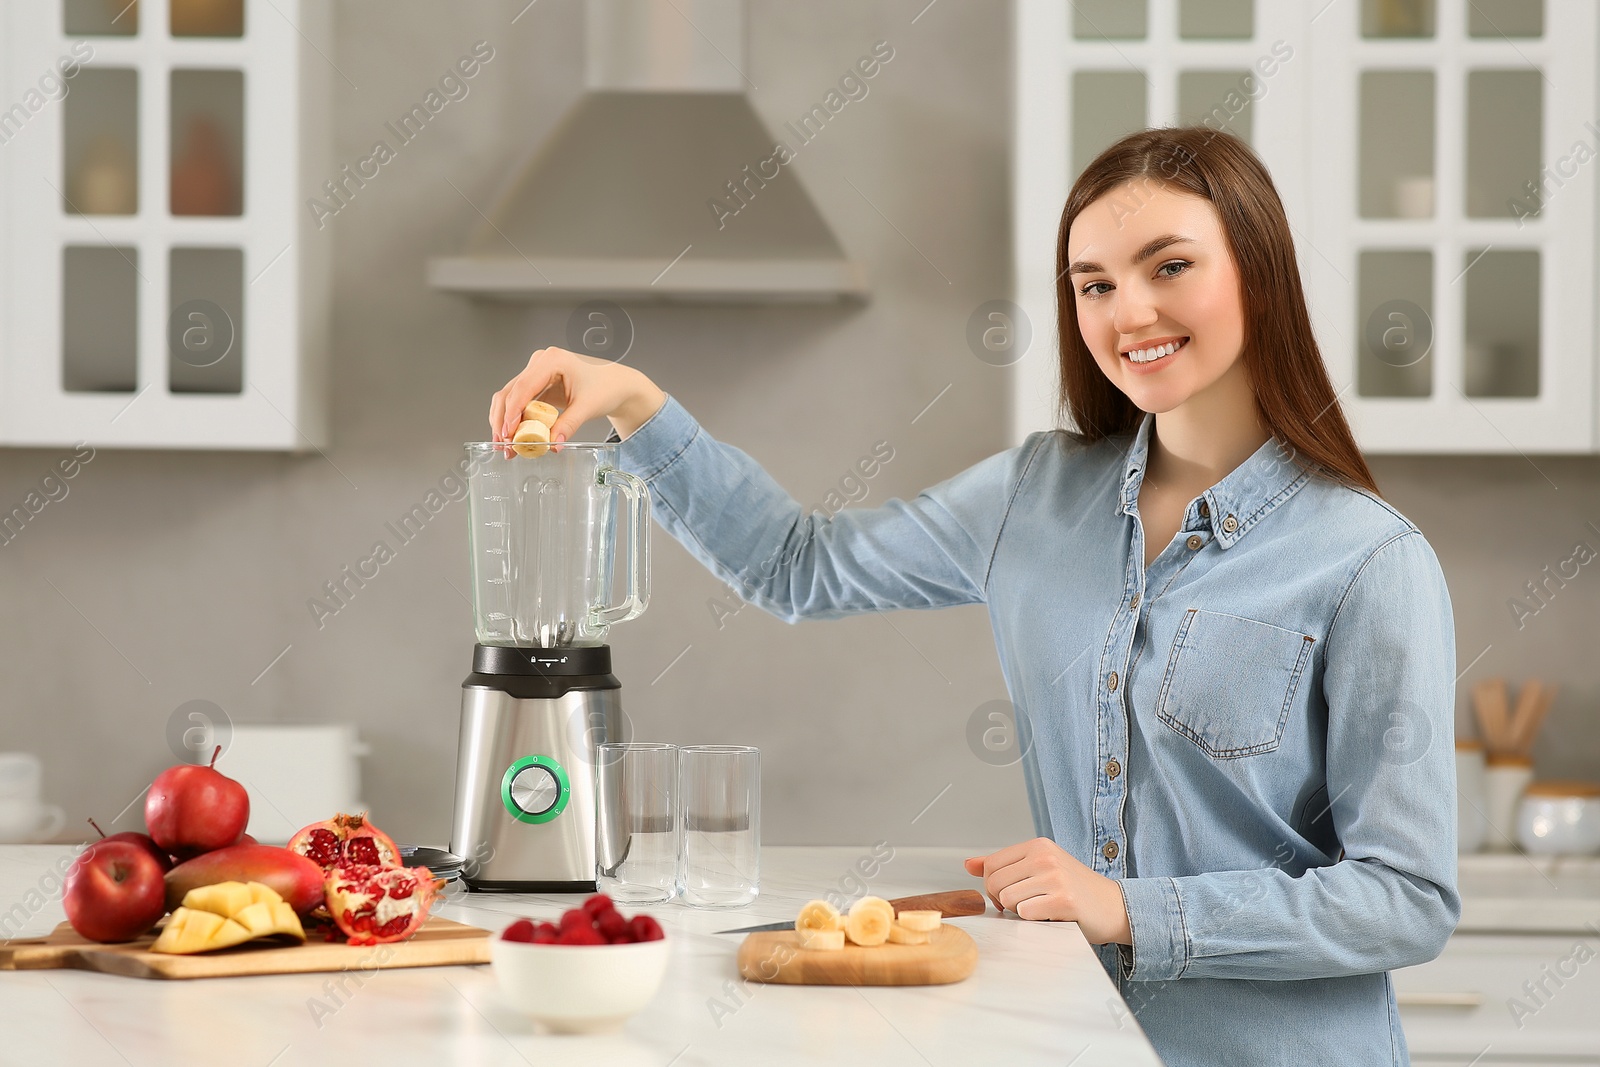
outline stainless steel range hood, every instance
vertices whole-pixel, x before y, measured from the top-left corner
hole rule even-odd
[[[427,274],[433,287],[478,297],[517,300],[593,298],[733,302],[816,302],[866,295],[862,269],[850,261],[788,163],[821,128],[826,112],[803,129],[787,123],[781,139],[769,132],[746,98],[743,0],[588,0],[586,8],[586,93],[526,163],[471,231],[460,254],[431,258]]]

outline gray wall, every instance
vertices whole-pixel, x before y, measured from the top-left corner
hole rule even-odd
[[[483,206],[507,170],[550,131],[581,87],[581,7],[569,0],[540,0],[512,23],[524,1],[342,0],[333,60],[359,91],[335,78],[336,158],[353,161],[477,39],[497,49],[485,71],[325,231],[336,247],[332,446],[325,457],[103,451],[0,556],[6,687],[0,749],[29,748],[45,756],[47,791],[74,819],[115,816],[171,758],[164,735],[172,710],[191,698],[215,701],[236,721],[355,721],[374,749],[364,768],[375,819],[401,840],[443,844],[448,836],[459,691],[472,646],[464,506],[452,504],[320,630],[306,603],[435,486],[467,439],[482,439],[487,398],[538,346],[562,343],[568,307],[477,305],[430,291],[422,279],[427,255],[453,249],[477,216],[449,183]],[[896,453],[870,485],[867,507],[918,491],[1005,447],[1005,372],[977,361],[963,341],[968,313],[1009,289],[1009,8],[994,4],[925,3],[752,0],[748,60],[755,106],[773,128],[806,109],[879,38],[895,45],[895,59],[792,165],[851,254],[867,266],[874,297],[865,307],[714,309],[635,308],[634,363],[682,401],[714,435],[750,451],[802,503],[817,503],[881,439]],[[973,709],[1006,695],[982,607],[787,625],[750,607],[718,624],[709,603],[726,591],[666,535],[657,536],[651,609],[613,634],[616,666],[639,738],[756,744],[764,751],[766,839],[779,843],[1007,843],[1032,834],[1019,770],[977,760],[965,740]],[[1599,548],[1600,465],[1593,459],[1374,459],[1385,494],[1424,529],[1444,562],[1457,612],[1461,666],[1492,644],[1462,686],[1486,672],[1551,677],[1566,687],[1537,753],[1542,773],[1600,775],[1600,729],[1594,724],[1600,579],[1587,568],[1519,633],[1504,602],[1582,539]],[[49,450],[0,450],[0,501],[18,501],[58,456]],[[910,422],[947,384],[954,387],[925,418]],[[116,825],[139,826],[137,805]]]

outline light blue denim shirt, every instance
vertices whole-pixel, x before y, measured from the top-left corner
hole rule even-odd
[[[866,612],[986,603],[1025,752],[1023,770],[1036,831],[1122,887],[1134,944],[1097,946],[1101,961],[1158,1052],[1171,1067],[1409,1064],[1389,971],[1437,957],[1458,921],[1453,726],[1455,659],[1452,607],[1437,557],[1420,531],[1384,500],[1306,471],[1276,437],[1186,507],[1180,531],[1146,569],[1138,497],[1154,416],[1147,413],[1137,431],[1090,444],[1062,431],[1042,431],[909,499],[827,515],[807,511],[742,450],[717,441],[673,397],[619,447],[619,465],[649,481],[655,519],[702,563],[759,607],[788,622]]]

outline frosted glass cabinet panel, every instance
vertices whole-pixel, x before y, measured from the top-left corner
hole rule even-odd
[[[1435,182],[1435,77],[1431,71],[1367,70],[1360,78],[1360,215],[1365,218],[1432,218]]]
[[[88,215],[134,215],[138,210],[139,118],[139,72],[129,68],[87,68],[79,71],[63,102],[63,146],[60,185],[65,213]]]
[[[1074,74],[1072,172],[1079,173],[1106,147],[1128,133],[1144,127],[1147,108],[1146,81],[1140,73],[1126,71],[1081,71]]]

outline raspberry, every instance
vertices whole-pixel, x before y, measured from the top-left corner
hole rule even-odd
[[[540,922],[535,925],[534,933],[536,938],[547,938],[553,940],[560,934],[561,930],[559,926],[553,922]]]
[[[558,923],[559,929],[564,932],[574,929],[592,927],[592,920],[588,913],[580,909],[570,909],[563,912]]]
[[[598,919],[599,915],[607,911],[615,911],[615,905],[612,899],[606,894],[596,894],[585,900],[581,906],[582,910],[593,919]]]
[[[629,925],[629,931],[635,940],[639,942],[664,939],[664,933],[658,922],[652,916],[640,914],[633,917]]]
[[[597,945],[606,943],[605,939],[598,931],[591,927],[579,927],[565,930],[560,934],[555,943],[566,945]]]
[[[502,931],[501,938],[507,941],[530,943],[535,940],[535,928],[533,923],[525,918],[514,920]]]
[[[601,912],[595,921],[595,926],[598,931],[609,940],[614,941],[618,934],[629,930],[629,922],[614,910],[607,910]]]

